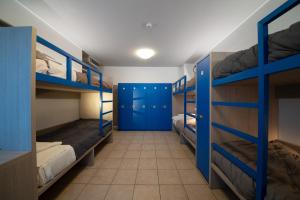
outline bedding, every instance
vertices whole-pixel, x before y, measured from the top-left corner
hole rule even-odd
[[[46,184],[67,167],[76,160],[76,158],[74,150],[70,145],[64,145],[54,144],[51,147],[49,143],[44,145],[47,146],[47,147],[37,153],[37,174],[38,186],[40,187]],[[40,143],[39,146],[45,146]]]
[[[173,116],[173,124],[175,128],[179,134],[183,134],[185,136],[195,144],[196,142],[196,134],[194,133],[190,130],[186,128],[184,128],[184,114],[179,114],[175,116]],[[187,116],[187,124],[191,126],[192,128],[196,128],[196,119],[189,116]]]
[[[270,63],[280,59],[300,53],[300,21],[291,25],[288,29],[277,32],[269,35],[268,43],[269,49],[269,55],[268,59]],[[230,55],[223,60],[219,62],[214,66],[213,71],[213,75],[214,79],[225,77],[235,73],[243,71],[257,66],[258,64],[258,45],[254,45],[248,49],[237,52]]]
[[[289,145],[280,141],[276,140],[269,143],[268,152],[269,159],[268,160],[268,175],[267,179],[268,181],[267,194],[265,198],[267,200],[287,200],[285,199],[293,200],[300,199],[300,153]],[[243,196],[247,199],[255,199],[255,182],[239,168],[237,167],[216,151],[213,151],[212,156],[212,162],[218,166],[240,193]],[[234,141],[221,144],[224,149],[230,152],[244,162],[254,169],[256,168],[256,145],[245,141]]]
[[[62,142],[36,142],[36,152],[38,153],[48,149],[52,147],[57,146],[62,144]]]
[[[99,120],[89,119],[80,119],[61,128],[50,133],[42,134],[44,135],[37,136],[37,142],[49,142],[62,141],[62,145],[71,145],[74,149],[76,155],[76,159],[78,159],[88,150],[99,141],[103,138],[99,135]],[[109,133],[112,129],[112,125],[104,127],[104,134]],[[103,119],[103,123],[107,122]]]

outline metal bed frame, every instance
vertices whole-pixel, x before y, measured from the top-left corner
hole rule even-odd
[[[191,113],[187,112],[187,104],[195,104],[196,102],[196,100],[192,99],[187,99],[188,96],[187,93],[190,92],[196,91],[196,85],[195,85],[188,87],[186,86],[187,82],[187,77],[185,76],[183,76],[174,83],[173,84],[173,95],[178,95],[183,94],[184,98],[184,128],[186,128],[193,132],[195,134],[196,134],[196,130],[188,125],[187,122],[187,115],[196,119],[196,114]],[[181,89],[181,87],[183,84],[183,89]]]
[[[288,1],[272,12],[260,21],[258,23],[258,66],[255,68],[246,70],[229,76],[224,78],[217,79],[212,81],[212,87],[215,87],[253,78],[258,78],[258,102],[254,103],[250,102],[229,102],[213,101],[212,106],[240,107],[245,108],[252,108],[258,110],[258,137],[255,137],[235,129],[214,122],[210,123],[212,127],[218,129],[255,144],[257,145],[257,160],[256,169],[251,168],[246,164],[216,143],[212,143],[212,149],[218,152],[242,170],[256,182],[256,200],[263,200],[266,194],[267,180],[268,143],[269,99],[269,76],[273,74],[282,72],[293,69],[300,68],[300,54],[281,59],[272,63],[268,63],[268,24],[275,20],[299,4],[300,0],[288,0]]]
[[[90,90],[99,91],[100,95],[100,104],[101,104],[99,116],[99,124],[100,134],[104,137],[104,133],[103,129],[107,126],[112,124],[112,120],[107,122],[103,123],[103,116],[113,112],[112,110],[103,113],[103,105],[107,103],[112,103],[114,100],[103,100],[103,93],[112,93],[112,89],[103,88],[103,76],[101,72],[97,69],[85,63],[66,52],[53,44],[49,42],[41,37],[37,36],[37,42],[50,49],[65,57],[66,57],[66,79],[57,77],[36,72],[36,81],[38,81],[52,84],[59,85],[76,88],[86,90]],[[81,65],[87,71],[87,75],[88,83],[86,84],[76,82],[72,81],[72,61],[73,61]],[[99,75],[99,87],[92,85],[91,80],[91,71]]]

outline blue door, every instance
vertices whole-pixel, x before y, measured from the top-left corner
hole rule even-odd
[[[209,172],[210,142],[210,88],[210,67],[209,56],[208,56],[197,64],[197,71],[196,76],[197,84],[196,82],[197,96],[197,143],[196,152],[197,162],[197,166],[204,176],[208,182],[209,178]]]
[[[146,84],[145,87],[147,91],[147,106],[148,110],[147,111],[147,129],[150,130],[160,130],[160,111],[159,107],[160,99],[159,84]]]

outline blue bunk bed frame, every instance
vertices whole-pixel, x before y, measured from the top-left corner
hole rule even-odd
[[[252,108],[258,110],[258,137],[251,136],[250,134],[213,122],[211,123],[212,127],[222,130],[227,133],[231,134],[257,145],[257,154],[256,169],[253,169],[216,143],[212,143],[212,149],[213,149],[225,157],[242,170],[256,182],[256,200],[263,200],[266,194],[267,180],[268,143],[269,99],[269,76],[273,74],[282,72],[293,69],[300,68],[300,53],[268,64],[268,24],[269,24],[299,4],[300,0],[288,0],[288,1],[272,12],[260,21],[258,23],[258,66],[254,68],[228,76],[228,77],[217,79],[212,81],[212,86],[215,87],[253,78],[258,78],[258,102],[255,103],[251,102],[227,102],[213,101],[211,106],[222,106],[233,107]]]
[[[106,103],[112,103],[114,100],[103,100],[103,93],[112,93],[112,89],[108,89],[104,88],[102,83],[103,77],[102,73],[97,69],[85,63],[66,52],[55,45],[46,40],[39,36],[37,36],[37,42],[50,49],[58,53],[66,58],[66,79],[61,78],[36,72],[36,81],[48,83],[56,85],[60,85],[86,90],[90,90],[99,91],[100,95],[100,105],[101,103],[99,118],[99,130],[100,128],[99,134],[104,137],[104,133],[103,129],[107,126],[112,124],[112,121],[108,121],[103,124],[103,116],[113,112],[112,110],[103,113],[103,105]],[[86,84],[76,82],[72,81],[72,61],[77,63],[87,70],[87,75],[88,83]],[[99,82],[99,87],[91,85],[91,73],[92,71],[100,76]]]
[[[196,85],[195,85],[188,87],[186,86],[187,82],[187,77],[185,76],[183,76],[175,82],[173,84],[173,95],[184,95],[184,128],[186,128],[193,132],[195,134],[196,134],[196,130],[188,125],[187,122],[187,115],[196,119],[196,114],[191,113],[187,112],[187,104],[196,104],[196,100],[191,99],[187,99],[187,93],[190,92],[195,91],[196,89]],[[183,84],[183,89],[181,89],[181,87]]]

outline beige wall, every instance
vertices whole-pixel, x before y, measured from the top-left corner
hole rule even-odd
[[[94,92],[96,93],[81,93],[80,106],[80,118],[85,119],[99,119],[100,107],[100,96],[98,92]],[[105,103],[103,108],[103,112],[105,112],[111,110],[112,110],[112,103]],[[112,98],[112,94],[108,93],[103,93],[103,99],[106,100],[111,100]],[[109,114],[104,116],[104,119],[108,120],[112,120],[112,114]]]

